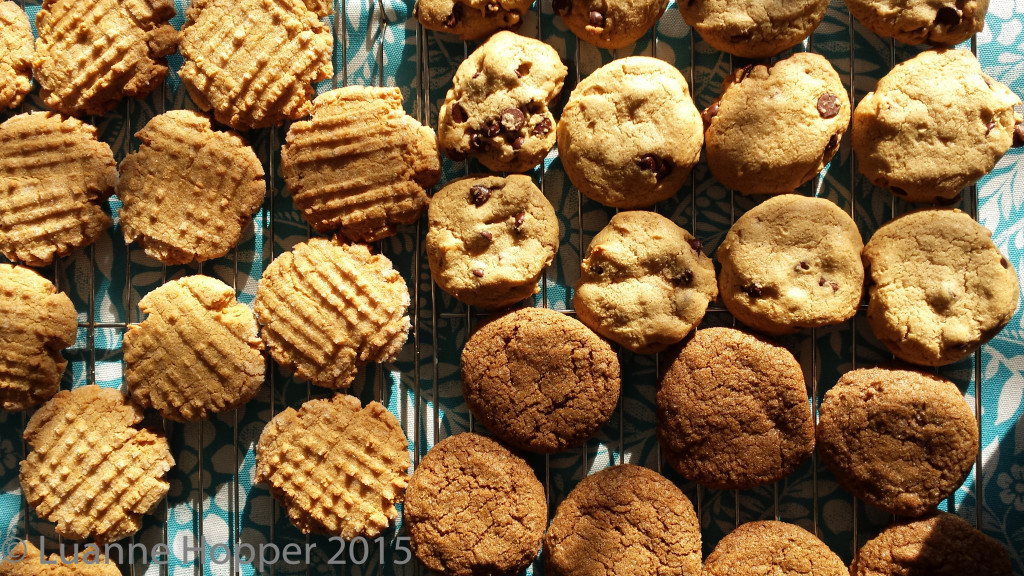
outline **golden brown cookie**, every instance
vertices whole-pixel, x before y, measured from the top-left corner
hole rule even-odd
[[[761,576],[768,574],[775,576],[850,576],[842,560],[814,535],[800,527],[789,523],[774,521],[761,521],[742,524],[720,541],[705,562],[702,576]]]
[[[396,233],[398,224],[414,224],[430,201],[425,190],[438,183],[440,168],[436,136],[432,129],[421,124],[403,111],[400,89],[352,86],[325,92],[313,101],[312,119],[291,124],[281,154],[281,170],[296,207],[300,209],[305,220],[319,233],[336,231],[352,241],[373,242]]]
[[[197,105],[204,110],[212,110],[217,121],[241,130],[278,125],[289,119],[299,119],[311,112],[310,96],[314,93],[312,83],[330,78],[333,72],[332,61],[333,35],[328,24],[319,19],[332,12],[333,2],[291,0],[192,0],[181,36],[180,53],[186,59],[180,71],[182,82]]]
[[[410,481],[404,504],[405,521],[414,553],[428,568],[445,576],[512,576],[524,569],[539,553],[546,524],[547,512],[544,489],[527,463],[491,439],[473,433],[463,433],[441,441],[424,456]]]
[[[623,48],[639,40],[655,26],[668,4],[668,0],[618,0],[609,2],[604,0],[554,0],[551,5],[555,13],[559,15],[566,26],[579,38],[600,48],[611,49]]]
[[[409,456],[407,439],[396,417],[378,402],[371,402],[364,408],[357,397],[338,393],[333,399],[316,399],[304,403],[298,411],[288,408],[274,417],[261,434],[257,448],[255,481],[269,484],[271,492],[286,510],[293,523],[305,533],[315,532],[334,535],[349,540],[357,536],[372,538],[381,533],[398,515],[396,504],[401,502],[408,480]]]
[[[681,0],[678,5],[684,20],[699,33],[701,38],[714,48],[740,57],[762,59],[770,57],[798,44],[812,33],[823,20],[829,4],[829,0]]]
[[[0,6],[0,109],[13,108],[19,105],[30,90],[34,40],[27,16],[24,10],[13,1],[1,1]]]
[[[867,317],[875,336],[896,356],[904,361],[927,366],[940,366],[961,360],[997,334],[1011,319],[1018,304],[1019,284],[1014,268],[991,240],[991,232],[959,210],[927,209],[905,214],[887,223],[877,230],[864,248],[863,256],[869,278],[869,302]]]
[[[843,0],[851,13],[863,25],[876,34],[910,44],[956,45],[971,38],[974,34],[983,31],[989,0]]]
[[[0,408],[11,411],[27,410],[50,398],[58,391],[61,378],[67,363],[60,351],[76,342],[77,316],[72,302],[64,293],[58,292],[51,282],[31,269],[0,263]]]
[[[573,303],[579,319],[600,334],[637,353],[656,353],[681,340],[700,323],[709,304],[716,299],[718,293],[713,262],[702,251],[701,242],[668,219],[653,212],[629,211],[618,213],[591,241],[581,266],[581,275],[576,284]]]
[[[668,461],[681,475],[702,485],[717,489],[745,489],[774,482],[788,475],[809,457],[814,447],[814,425],[801,366],[787,349],[752,335],[730,328],[709,328],[697,331],[675,356],[661,378],[657,395],[657,434]]]
[[[367,246],[358,244],[341,244],[322,238],[312,238],[277,257],[267,268],[259,282],[254,304],[257,316],[262,325],[262,337],[274,360],[283,366],[294,371],[297,377],[327,388],[349,387],[359,366],[372,362],[389,362],[395,359],[407,339],[411,324],[407,312],[411,299],[405,282],[385,256],[372,254]]]
[[[414,10],[414,15],[424,28],[458,35],[463,41],[478,40],[500,30],[517,30],[521,25],[522,17],[530,8],[533,0],[417,0]]]
[[[507,177],[478,175],[455,180],[436,193],[428,210],[428,231],[426,237],[426,250],[433,279],[444,290],[460,301],[473,306],[492,309],[514,304],[538,292],[538,280],[557,252],[559,241],[559,223],[553,207],[528,175],[511,175]]]
[[[690,501],[673,483],[654,471],[639,466],[624,464],[603,470],[587,477],[578,484],[558,507],[544,540],[545,572],[557,576],[654,576],[665,574],[684,576],[699,576],[701,568],[701,543],[700,524]]]
[[[913,576],[917,575],[954,576],[1012,576],[1011,560],[1007,550],[1002,544],[975,528],[959,517],[944,513],[939,513],[934,516],[893,524],[862,546],[857,552],[850,569],[850,576]]]
[[[62,113],[71,115],[104,114],[118,104],[123,97],[142,98],[163,82],[168,70],[166,56],[174,52],[178,41],[178,34],[168,21],[175,16],[174,0],[44,0],[36,18],[38,35],[33,66],[35,77],[41,88],[41,94],[47,106]]]
[[[94,544],[88,544],[84,546],[68,543],[68,549],[76,548],[81,550],[77,555],[62,557],[56,553],[46,556],[34,545],[29,541],[21,541],[12,548],[6,559],[0,560],[0,576],[120,576],[121,572],[117,564],[103,555],[100,547]]]
[[[54,113],[28,113],[15,116],[0,125],[0,250],[6,257],[34,266],[49,265],[55,256],[66,256],[74,249],[91,244],[112,222],[100,205],[114,192],[117,179],[116,165],[110,147],[105,143],[97,141],[95,128],[76,119],[64,117]]]
[[[461,356],[462,389],[467,405],[474,416],[500,439],[517,448],[544,453],[556,452],[582,444],[610,419],[618,402],[620,390],[620,369],[617,355],[611,346],[578,321],[560,312],[542,308],[523,308],[492,319],[478,328],[466,343]]]
[[[94,538],[100,544],[113,542],[133,534],[141,528],[142,515],[151,513],[167,493],[169,486],[166,475],[174,463],[167,440],[161,433],[138,427],[143,418],[142,409],[133,404],[117,390],[90,385],[58,393],[32,416],[23,434],[30,450],[21,465],[20,480],[26,500],[40,517],[56,524],[56,532],[65,538],[78,539]]]
[[[175,110],[154,117],[136,135],[142,142],[140,148],[121,162],[117,193],[123,204],[120,217],[126,243],[138,242],[148,255],[166,264],[181,264],[223,257],[237,244],[252,215],[262,204],[266,188],[263,168],[253,149],[238,135],[230,131],[214,130],[208,117],[186,110]]]
[[[123,338],[125,372],[124,381],[134,400],[144,408],[155,408],[163,417],[178,421],[195,421],[241,406],[254,396],[263,383],[265,366],[258,326],[251,310],[236,300],[234,289],[218,280],[205,276],[191,276],[167,283],[143,297],[137,306],[148,316],[139,324],[130,326]]]
[[[840,485],[859,498],[890,513],[908,516],[920,516],[931,511],[965,481],[975,462],[979,444],[978,423],[957,387],[950,381],[935,375],[917,371],[888,368],[856,369],[843,375],[822,401],[816,435],[820,454]]]

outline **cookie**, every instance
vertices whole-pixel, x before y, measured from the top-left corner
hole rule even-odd
[[[123,337],[124,381],[135,401],[144,408],[155,408],[163,417],[178,421],[194,421],[208,418],[213,414],[230,410],[248,402],[262,386],[266,364],[262,354],[263,344],[259,337],[258,326],[250,309],[236,300],[234,290],[219,280],[205,276],[190,276],[164,284],[141,299],[138,307],[148,317],[139,324],[131,325]]]
[[[464,41],[479,40],[500,30],[517,30],[521,25],[522,16],[531,8],[532,0],[417,0],[413,14],[425,29],[454,34]]]
[[[965,41],[983,30],[989,0],[843,0],[851,13],[864,26],[879,36],[894,38],[904,43],[911,44],[955,45]]]
[[[33,266],[47,266],[57,257],[67,256],[74,249],[92,244],[112,222],[101,206],[114,191],[117,180],[116,164],[110,147],[105,143],[97,141],[96,128],[76,119],[42,112],[17,115],[0,124],[0,250],[7,258]]]
[[[742,524],[722,539],[705,561],[702,576],[757,576],[768,574],[783,576],[848,576],[849,572],[841,559],[813,534],[796,525],[777,521],[759,521]]]
[[[690,96],[687,82],[675,67],[657,58],[635,56],[615,60],[599,68],[579,83],[572,92],[564,109],[557,128],[558,149],[566,174],[582,194],[605,205],[625,209],[646,207],[673,196],[688,179],[690,171],[698,161],[703,140],[702,122]]]
[[[673,483],[654,471],[638,466],[626,464],[605,469],[583,479],[558,507],[544,540],[546,573],[562,576],[610,576],[676,574],[683,576],[698,576],[701,569],[701,538],[699,521],[689,500]]]
[[[438,183],[440,168],[436,137],[432,129],[425,127],[403,111],[401,91],[397,88],[352,86],[326,92],[314,99],[312,119],[291,124],[281,154],[281,169],[287,188],[303,217],[317,232],[326,233],[337,230],[351,241],[373,242],[397,233],[397,225],[416,223],[429,201],[425,189]]]
[[[523,570],[538,554],[546,525],[547,513],[544,489],[527,463],[493,440],[471,433],[462,433],[439,442],[422,458],[409,484],[404,505],[404,516],[413,552],[428,569],[447,576],[512,576]]]
[[[192,0],[181,36],[180,51],[185,60],[179,73],[182,82],[197,105],[203,110],[212,111],[217,121],[240,130],[280,125],[287,119],[300,119],[312,111],[310,98],[314,93],[313,83],[330,78],[333,73],[332,55],[333,37],[329,24],[319,19],[333,12],[333,3],[296,0]]]
[[[661,378],[657,395],[657,435],[669,463],[685,478],[714,489],[745,489],[774,482],[788,475],[809,457],[814,447],[814,426],[801,367],[791,353],[783,347],[731,328],[710,328],[697,331],[672,359]]]
[[[120,219],[126,243],[138,242],[148,255],[168,265],[189,263],[193,260],[203,261],[224,256],[238,243],[253,214],[262,204],[266,189],[262,165],[252,148],[238,135],[230,131],[214,130],[209,119],[198,113],[186,110],[175,110],[153,117],[136,135],[142,142],[138,150],[121,161],[117,193],[123,204],[120,210]]]
[[[755,330],[770,334],[784,334],[844,322],[855,315],[863,294],[864,268],[861,258],[863,244],[858,228],[849,214],[827,199],[787,194],[771,198],[747,212],[733,224],[718,249],[717,257],[722,266],[719,280],[723,303],[737,319]]]
[[[853,113],[853,146],[859,169],[872,183],[912,202],[950,203],[956,199],[963,188],[976,182],[991,170],[1014,141],[1014,130],[1022,123],[1022,116],[1013,110],[1022,100],[1008,88],[983,73],[975,56],[964,50],[927,50],[896,66],[878,82],[875,89],[861,100]]]
[[[931,511],[965,481],[975,462],[979,444],[978,423],[957,387],[951,382],[933,374],[893,368],[873,368],[848,371],[825,395],[821,405],[816,437],[822,459],[845,489],[864,501],[892,514],[920,516]]]
[[[407,312],[411,299],[405,282],[385,256],[372,254],[366,245],[342,244],[321,238],[312,238],[277,257],[267,268],[258,284],[254,307],[262,326],[262,339],[277,363],[293,371],[297,377],[327,388],[342,388],[350,385],[359,366],[372,362],[390,362],[395,360],[407,338],[411,325]]]
[[[467,341],[461,356],[462,391],[467,405],[473,415],[501,440],[514,447],[535,452],[550,453],[581,445],[611,418],[619,399],[620,389],[620,368],[617,355],[611,346],[578,321],[560,312],[542,308],[523,308],[495,318],[480,326]]]
[[[1010,556],[1004,546],[958,517],[950,514],[940,513],[930,517],[893,524],[862,546],[857,552],[850,569],[851,576],[912,576],[916,574],[945,574],[965,576],[1010,576],[1012,572]]]
[[[130,536],[141,528],[142,515],[152,513],[168,492],[169,486],[166,475],[174,463],[167,440],[161,433],[137,426],[143,419],[142,409],[133,404],[117,390],[89,385],[58,393],[33,415],[24,431],[24,438],[30,450],[21,464],[20,477],[22,490],[28,503],[40,518],[56,523],[56,532],[63,537],[75,540],[90,538],[102,545]]]
[[[791,192],[817,175],[838,151],[840,142],[850,123],[851,108],[846,89],[828,60],[817,54],[802,52],[771,64],[748,65],[738,69],[724,81],[721,98],[704,112],[703,117],[708,123],[705,133],[707,163],[712,175],[725,186],[745,194],[778,194]]]
[[[485,308],[498,308],[515,303],[538,292],[537,283],[546,267],[552,262],[559,246],[559,224],[553,207],[529,176],[511,175],[507,177],[479,175],[453,181],[433,196],[428,212],[428,231],[426,237],[426,250],[433,279],[444,290],[465,304]]]
[[[924,209],[909,213],[892,220],[877,230],[865,247],[863,256],[869,278],[868,321],[876,337],[897,357],[905,361],[926,366],[941,366],[963,359],[993,337],[1010,321],[1017,306],[1019,295],[1018,279],[1014,268],[991,240],[991,232],[959,210]]]
[[[438,134],[441,147],[450,158],[457,161],[472,157],[494,172],[525,172],[540,163],[555,143],[555,119],[548,107],[561,90],[567,70],[553,47],[539,40],[524,37],[508,31],[500,31],[483,43],[459,65],[439,114]]]
[[[62,557],[55,553],[45,556],[32,542],[23,540],[17,543],[10,551],[7,557],[0,562],[0,576],[120,576],[121,572],[117,564],[103,555],[95,544],[86,544],[78,555]],[[69,543],[67,549],[78,548],[77,543],[73,545]]]
[[[561,18],[565,25],[579,38],[600,48],[615,49],[626,47],[643,37],[656,23],[668,5],[668,0],[632,0],[608,2],[596,0],[553,0],[553,9]]]
[[[716,49],[744,58],[764,59],[775,55],[798,44],[810,35],[823,19],[829,4],[828,0],[790,0],[783,2],[771,0],[683,0],[678,6],[686,23],[696,29],[702,39]]]
[[[261,434],[257,448],[255,481],[268,484],[273,495],[284,507],[293,523],[305,533],[315,532],[334,535],[349,540],[358,536],[374,539],[399,515],[395,504],[401,502],[408,480],[409,456],[407,439],[396,417],[377,401],[361,407],[359,399],[350,395],[338,394],[332,399],[315,399],[304,403],[298,411],[288,408],[274,417]]]
[[[573,303],[578,319],[601,335],[636,353],[656,353],[681,340],[700,323],[709,304],[717,298],[718,293],[713,262],[703,253],[700,241],[668,219],[653,212],[629,211],[618,213],[591,241],[581,265],[581,275],[575,286]]]
[[[67,362],[60,351],[75,343],[77,332],[77,316],[74,306],[66,294],[59,292],[51,282],[31,269],[0,263],[0,409],[11,411],[23,411],[38,405],[57,393]]]
[[[0,109],[13,108],[19,106],[30,90],[34,40],[26,13],[13,1],[1,1],[0,6]]]
[[[174,0],[142,0],[130,3],[119,0],[44,0],[36,18],[37,37],[33,69],[43,100],[49,108],[68,115],[101,115],[113,109],[124,97],[143,98],[164,81],[168,71],[166,57],[176,50],[179,34],[168,22],[176,14]]]

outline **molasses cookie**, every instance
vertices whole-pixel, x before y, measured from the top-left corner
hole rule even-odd
[[[811,34],[823,19],[829,4],[828,0],[788,0],[783,2],[772,0],[682,0],[678,4],[684,20],[699,33],[701,37],[714,48],[745,58],[761,59],[770,57],[796,45]]]
[[[637,41],[655,25],[667,6],[669,0],[553,0],[553,9],[562,19],[566,26],[579,38],[600,48],[609,49],[618,49],[629,45]]]
[[[841,559],[813,534],[796,525],[777,521],[746,522],[724,537],[707,558],[704,565],[702,576],[760,576],[767,574],[782,576],[848,576],[849,572]]]
[[[582,444],[610,419],[618,402],[620,389],[620,370],[617,355],[611,346],[578,321],[562,313],[542,308],[523,308],[493,319],[481,326],[467,341],[461,356],[462,389],[467,404],[473,415],[500,439],[516,448],[545,453],[555,452]]]
[[[581,275],[576,284],[573,303],[579,319],[598,333],[637,353],[656,353],[681,340],[700,323],[709,304],[717,298],[718,293],[713,262],[703,253],[701,242],[668,219],[653,212],[628,211],[618,213],[591,241],[581,266]]]
[[[677,68],[661,60],[649,57],[635,56],[616,60],[598,69],[579,83],[570,96],[559,122],[557,132],[559,154],[566,172],[573,184],[586,196],[608,206],[627,209],[649,206],[673,196],[688,179],[691,169],[698,161],[703,140],[702,121],[690,95],[687,83]]]
[[[18,106],[30,91],[34,40],[26,13],[13,1],[2,1],[0,5],[0,110]]]
[[[698,330],[671,360],[661,379],[657,396],[657,434],[668,461],[681,475],[702,485],[717,489],[745,489],[774,482],[788,475],[809,457],[814,447],[814,425],[801,366],[787,349],[729,327]]]
[[[478,40],[500,30],[516,30],[520,27],[522,17],[530,8],[533,0],[417,0],[413,15],[427,29],[454,34],[464,41]]]
[[[896,39],[907,44],[955,45],[967,40],[973,35],[983,30],[989,0],[844,0],[851,14],[867,28],[880,36]]]

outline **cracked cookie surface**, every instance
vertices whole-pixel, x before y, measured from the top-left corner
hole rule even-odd
[[[691,170],[698,160],[704,139],[700,115],[693,103],[686,80],[674,66],[652,57],[635,56],[615,60],[597,69],[574,87],[557,126],[558,150],[567,175],[581,193],[605,205],[624,209],[641,208],[672,197],[688,179]]]
[[[681,576],[699,576],[701,568],[701,539],[699,522],[690,501],[673,483],[654,471],[638,466],[625,464],[606,469],[584,478],[559,505],[545,537],[544,548],[546,572],[560,576],[655,576],[659,574],[673,574]]]
[[[839,557],[824,543],[811,533],[796,525],[777,521],[761,521],[742,524],[722,539],[705,561],[702,576],[760,576],[766,574],[793,576],[849,576],[849,572]]]
[[[702,485],[717,489],[745,489],[770,483],[785,477],[809,457],[814,447],[814,426],[801,367],[788,349],[732,328],[708,328],[697,331],[672,359],[660,382],[657,397],[657,435],[668,461],[681,475]]]
[[[615,49],[626,47],[643,37],[656,23],[668,5],[668,0],[618,0],[610,2],[603,0],[553,0],[552,7],[554,11],[577,37],[600,48]]]
[[[17,107],[24,99],[31,89],[31,78],[34,49],[34,40],[26,13],[17,3],[3,0],[0,4],[0,109]]]
[[[967,40],[974,34],[983,31],[989,0],[843,0],[850,12],[860,23],[879,36],[893,38],[908,44],[955,45]]]
[[[428,212],[428,231],[426,237],[426,250],[432,276],[441,288],[463,303],[483,308],[498,308],[515,303],[539,291],[537,282],[557,252],[559,240],[559,223],[553,207],[528,175],[511,175],[506,178],[498,176],[472,176],[451,182],[432,197]]]
[[[517,30],[521,25],[523,15],[531,8],[532,0],[417,0],[414,11],[414,15],[424,28],[456,35],[463,41],[478,40],[501,30]]]
[[[414,553],[429,569],[447,576],[511,576],[523,570],[538,554],[546,525],[547,513],[544,489],[527,463],[493,440],[473,433],[462,433],[439,442],[423,457],[408,486],[404,506],[405,519]]]
[[[611,346],[578,321],[562,313],[542,308],[523,308],[492,319],[478,328],[466,343],[461,356],[462,391],[469,409],[489,430],[506,443],[521,449],[545,453],[560,451],[582,444],[611,418],[620,395],[620,368],[617,356]]]
[[[961,360],[997,334],[1011,319],[1018,304],[1019,290],[1018,279],[1014,268],[991,240],[991,232],[959,210],[924,209],[905,214],[889,222],[876,231],[865,247],[863,256],[869,278],[868,321],[876,337],[898,358],[919,365],[940,366]]]
[[[810,35],[823,19],[829,4],[828,0],[681,0],[678,5],[685,21],[699,32],[701,38],[716,49],[745,58],[767,58],[794,46]]]
[[[700,323],[710,302],[717,298],[718,293],[713,262],[703,253],[701,242],[668,219],[653,212],[628,211],[618,213],[591,241],[581,266],[581,275],[576,284],[573,303],[579,319],[596,332],[637,353],[656,353],[681,340]]]

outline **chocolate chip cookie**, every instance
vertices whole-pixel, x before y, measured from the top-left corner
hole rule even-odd
[[[559,225],[553,206],[526,175],[512,175],[506,178],[498,176],[471,176],[450,183],[434,195],[428,210],[428,231],[426,237],[426,250],[432,276],[441,288],[463,303],[484,308],[498,308],[515,303],[536,293],[538,289],[537,283],[544,269],[552,262],[559,245]]]
[[[500,30],[517,30],[521,25],[522,16],[530,9],[533,0],[417,0],[414,10],[414,15],[424,28],[458,35],[462,41],[478,40]]]
[[[668,0],[618,0],[614,1],[596,0],[553,0],[552,7],[565,24],[577,37],[600,48],[612,49],[622,48],[637,41],[653,27],[668,5]]]
[[[674,66],[656,58],[635,56],[615,60],[599,68],[578,84],[571,94],[558,124],[558,149],[566,174],[581,193],[605,205],[625,209],[646,207],[673,196],[687,179],[692,168],[698,161],[704,138],[700,115],[693,103],[686,80]]]
[[[746,522],[724,537],[706,559],[702,576],[760,576],[767,574],[790,576],[848,576],[849,572],[841,559],[813,534],[796,525],[777,521]]]
[[[702,485],[717,489],[746,489],[776,481],[788,475],[809,457],[814,447],[814,426],[801,366],[787,349],[738,330],[727,328],[709,328],[697,331],[673,357],[661,378],[657,398],[657,435],[668,461],[681,475]]]
[[[1007,550],[1002,544],[975,528],[959,517],[944,513],[939,513],[934,516],[893,524],[862,546],[857,552],[850,569],[851,576],[911,576],[915,575],[1008,576],[1012,574],[1011,560]]]
[[[696,29],[702,39],[715,48],[741,57],[758,59],[771,57],[799,43],[813,32],[823,19],[828,6],[828,0],[788,0],[783,2],[771,0],[682,0],[677,4],[687,24]]]
[[[745,194],[777,194],[791,192],[817,175],[838,151],[840,142],[850,123],[851,108],[847,93],[838,75],[829,62],[820,55],[802,52],[768,65],[748,65],[737,70],[724,81],[721,98],[704,111],[707,162],[713,176],[727,187]]]
[[[554,48],[543,42],[507,31],[499,31],[477,48],[458,68],[440,111],[438,126],[439,141],[443,150],[452,159],[458,161],[470,156],[476,158],[489,169],[496,172],[524,172],[536,166],[547,154],[555,143],[555,120],[548,106],[561,91],[567,70]]]
[[[542,308],[523,308],[492,319],[480,327],[466,342],[461,358],[462,389],[467,405],[474,416],[501,440],[517,448],[544,453],[550,453],[581,445],[610,419],[618,402],[620,390],[620,369],[617,355],[611,346],[578,321],[562,313]]]
[[[527,463],[491,439],[473,433],[464,433],[445,439],[430,449],[416,468],[405,495],[404,514],[413,552],[428,569],[449,576],[512,576],[524,569],[538,554],[546,525],[547,512],[544,489]]]
[[[964,358],[997,334],[1010,320],[1018,304],[1019,286],[1015,269],[991,240],[991,232],[958,210],[926,209],[908,213],[885,224],[874,234],[865,247],[863,257],[870,280],[867,317],[875,336],[896,356],[904,361],[927,366],[938,366],[952,363]]]
[[[660,574],[676,574],[682,576],[697,576],[701,569],[701,539],[699,521],[689,500],[673,483],[650,469],[628,464],[622,464],[601,471],[587,477],[578,484],[558,507],[544,540],[545,568],[547,573],[559,576],[654,576]]]
[[[967,40],[974,34],[983,31],[989,0],[843,0],[851,13],[867,28],[880,36],[896,39],[907,44],[955,45]]]
[[[955,200],[963,188],[972,184],[991,171],[997,162],[1014,142],[1014,132],[1019,129],[1023,117],[1013,109],[1022,101],[1010,89],[983,73],[976,57],[970,51],[938,49],[925,51],[897,65],[879,81],[874,91],[866,95],[857,106],[853,115],[853,147],[859,169],[872,183],[912,202],[947,203]]]
[[[870,368],[851,371],[843,375],[821,402],[817,436],[821,457],[843,487],[856,496],[889,513],[907,516],[920,516],[929,512],[964,482],[975,461],[979,445],[978,425],[971,410],[954,383],[935,375],[916,371],[891,368]]]
[[[703,252],[701,242],[665,217],[646,211],[619,212],[591,241],[581,265],[581,275],[576,284],[573,303],[579,319],[598,333],[637,353],[656,353],[681,340],[700,323],[709,304],[717,298],[718,293],[713,262]]]
[[[24,10],[13,1],[2,1],[0,5],[0,109],[13,108],[19,105],[30,91],[34,40],[28,19]]]
[[[787,194],[771,198],[742,215],[730,229],[718,250],[717,257],[722,267],[719,281],[723,302],[736,318],[755,330],[771,334],[783,334],[842,322],[854,316],[863,294],[864,268],[861,258],[863,243],[856,224],[849,214],[827,199]]]

